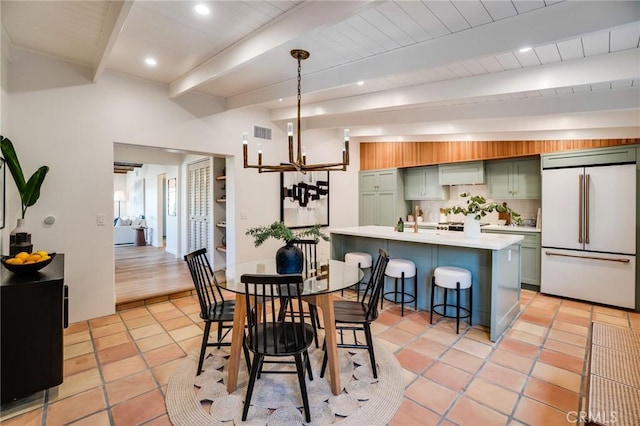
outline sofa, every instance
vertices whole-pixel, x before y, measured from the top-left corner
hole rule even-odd
[[[146,220],[141,218],[117,218],[114,222],[114,245],[131,244],[135,244],[136,233],[135,229],[142,227],[146,227]]]

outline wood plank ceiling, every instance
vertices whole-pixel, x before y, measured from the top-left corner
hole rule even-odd
[[[640,1],[567,1],[545,0],[515,1],[466,0],[436,1],[209,1],[210,15],[194,15],[192,1],[58,1],[36,2],[7,0],[1,2],[2,22],[13,47],[28,49],[90,67],[97,81],[105,70],[128,74],[166,85],[168,98],[194,91],[223,99],[227,109],[258,105],[270,109],[272,121],[280,124],[295,117],[295,63],[287,53],[293,48],[309,49],[311,57],[303,63],[303,114],[305,128],[329,128],[352,127],[352,136],[364,138],[427,134],[432,135],[462,133],[467,130],[494,131],[516,119],[522,129],[533,131],[541,127],[566,129],[638,127],[640,105]],[[157,67],[144,66],[145,56],[154,56]],[[593,124],[593,114],[609,117]],[[550,124],[541,121],[541,117],[555,120]]]
[[[118,161],[114,162],[114,174],[125,174],[128,172],[133,171],[137,168],[141,168],[143,165],[142,163],[122,162],[116,162]]]

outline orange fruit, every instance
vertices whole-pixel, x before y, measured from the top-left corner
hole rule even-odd
[[[35,261],[29,260],[27,261],[26,261],[22,264],[31,264],[35,263]]]
[[[41,260],[41,256],[38,254],[30,254],[25,260],[27,261],[36,262],[40,260]]]
[[[24,262],[25,261],[21,258],[15,257],[13,260],[13,264],[23,264]]]
[[[29,253],[25,252],[21,252],[17,254],[14,257],[18,259],[26,259],[29,255]]]

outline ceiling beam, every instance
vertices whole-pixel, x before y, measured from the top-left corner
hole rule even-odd
[[[206,61],[185,75],[171,82],[169,88],[169,97],[174,98],[208,81],[227,74],[272,49],[296,38],[303,34],[340,21],[356,13],[362,8],[370,4],[370,0],[360,0],[358,1],[305,1],[290,10],[282,16],[266,25],[251,36],[241,41]]]
[[[308,94],[356,83],[357,81],[380,78],[448,65],[470,59],[514,51],[524,46],[542,46],[582,36],[586,33],[595,32],[635,22],[640,14],[640,2],[630,1],[608,1],[602,2],[566,1],[529,12],[512,18],[473,28],[369,57],[343,65],[304,75],[303,84],[304,93]],[[285,81],[228,98],[226,108],[231,109],[273,101],[282,98],[295,87],[293,78]]]
[[[94,66],[94,70],[93,83],[97,82],[108,63],[109,57],[114,47],[117,40],[121,33],[134,2],[133,0],[124,1],[120,0],[111,1],[103,29],[98,44],[93,62]]]
[[[554,117],[555,121],[562,122],[566,116],[576,114],[592,114],[624,111],[625,117],[632,118],[635,122],[626,124],[640,126],[640,110],[637,103],[640,98],[640,87],[632,87],[594,92],[586,92],[568,95],[545,96],[474,103],[465,105],[437,106],[423,105],[408,109],[367,112],[343,115],[321,116],[305,119],[306,128],[349,128],[351,136],[356,137],[384,134],[390,131],[394,135],[403,126],[414,128],[428,128],[432,131],[437,128],[439,133],[469,120],[477,121],[503,119],[517,124],[523,123],[531,117]],[[380,123],[394,123],[391,125],[385,125]]]
[[[640,49],[636,48],[609,54],[521,69],[425,84],[322,102],[307,104],[301,107],[301,117],[315,117],[358,112],[419,105],[456,99],[468,99],[487,96],[506,95],[553,88],[568,87],[627,79],[639,78]],[[271,110],[270,119],[275,122],[289,120],[296,118],[296,108],[290,107]]]

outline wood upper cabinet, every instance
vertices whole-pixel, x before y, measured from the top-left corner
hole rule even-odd
[[[445,164],[440,164],[438,167],[440,185],[453,185],[476,184],[485,184],[484,161],[471,161],[473,162],[468,162]]]
[[[439,184],[439,175],[437,166],[431,166],[429,167],[423,167],[406,169],[404,179],[404,200],[449,200],[449,188]]]
[[[517,160],[509,160],[487,161],[485,165],[486,167],[486,174],[488,197],[492,199],[541,199],[541,181],[540,162],[539,158],[528,158]]]

